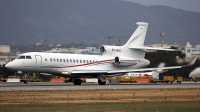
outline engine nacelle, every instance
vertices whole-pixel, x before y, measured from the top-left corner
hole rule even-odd
[[[118,57],[118,56],[114,58],[114,63],[118,66],[130,66],[138,64],[136,63],[140,61],[138,60],[137,60],[127,57],[120,57],[122,56]]]
[[[103,54],[117,54],[122,52],[122,47],[120,46],[109,46],[105,45],[100,47],[100,52]]]
[[[100,51],[102,54],[106,52],[106,48],[105,47],[107,46],[101,46],[100,49]]]

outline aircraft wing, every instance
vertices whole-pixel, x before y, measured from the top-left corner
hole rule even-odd
[[[179,66],[166,67],[152,68],[143,68],[139,69],[127,70],[118,70],[108,71],[108,73],[120,73],[133,72],[146,71],[160,70],[166,70],[171,69],[182,68],[192,66],[195,62],[197,58],[196,56],[191,62],[185,65]]]
[[[155,68],[145,68],[137,69],[123,70],[100,70],[102,71],[96,70],[98,71],[94,70],[75,70],[71,73],[74,74],[112,74],[127,73],[133,72],[148,71],[158,70],[171,69],[181,68],[184,66],[175,66],[171,67],[167,67]]]
[[[108,70],[75,70],[71,73],[74,74],[82,74],[80,73],[85,74],[89,73],[87,74],[94,73],[95,74],[96,73],[100,74],[98,73],[102,74],[101,73],[103,74],[108,72]]]
[[[158,70],[171,69],[182,68],[182,66],[174,66],[172,67],[168,67],[154,68],[143,68],[139,69],[125,70],[118,70],[108,71],[108,74],[119,73],[125,73],[135,72],[139,72],[143,71],[141,72],[145,71],[149,71]]]
[[[91,74],[89,73],[94,74],[98,74],[96,73],[100,74],[98,73],[102,74],[100,73],[105,74],[112,74],[127,73],[133,72],[146,71],[161,70],[166,70],[171,69],[182,68],[192,66],[195,62],[197,58],[196,56],[191,62],[185,65],[179,66],[166,67],[152,68],[143,68],[137,69],[123,70],[75,70],[71,73],[74,74],[82,74],[80,73],[84,74],[88,74],[86,73]]]
[[[39,73],[42,75],[48,75],[46,76],[51,75],[53,74],[43,73]]]

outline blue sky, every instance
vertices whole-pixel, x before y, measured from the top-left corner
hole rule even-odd
[[[169,6],[174,8],[186,10],[194,12],[196,12],[200,13],[200,0],[126,0],[124,1],[129,1],[134,2],[139,4],[148,6],[151,5],[158,5]]]

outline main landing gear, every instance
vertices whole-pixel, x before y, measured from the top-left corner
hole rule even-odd
[[[106,83],[106,79],[102,76],[104,75],[98,75],[98,81],[99,85],[105,85]]]
[[[98,80],[99,85],[105,85],[106,83],[106,81],[103,81],[99,79]]]
[[[70,78],[68,82],[72,81],[73,80],[74,85],[81,85],[82,81],[81,79],[77,78]],[[106,83],[106,81],[104,77],[103,76],[99,76],[101,77],[98,77],[98,84],[101,85],[105,85]]]
[[[81,85],[82,81],[83,80],[74,78],[74,82],[73,80],[74,85]]]

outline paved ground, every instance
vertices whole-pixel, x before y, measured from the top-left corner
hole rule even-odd
[[[79,103],[85,104],[90,103],[100,103],[133,102],[176,102],[178,101],[183,102],[187,101],[197,103],[200,101],[200,83],[194,83],[170,84],[130,84],[132,83],[126,84],[114,84],[100,85],[92,83],[88,84],[89,83],[83,83],[82,85],[76,86],[71,83],[61,83],[39,82],[31,82],[27,84],[19,83],[11,83],[5,82],[0,84],[0,106],[3,105],[3,106],[7,105],[11,106],[6,108],[8,111],[11,107],[15,106],[15,108],[27,106],[29,109],[29,105],[35,105],[44,106],[44,108],[48,109],[48,104],[63,104],[66,106],[72,103],[78,104]],[[33,106],[33,111],[35,108]],[[16,111],[21,111],[20,109]],[[25,109],[27,108],[22,108]]]
[[[99,85],[95,83],[82,83],[82,85],[73,85],[73,83],[59,83],[41,82],[30,82],[27,84],[21,83],[23,82],[15,83],[1,82],[0,85],[0,91],[10,90],[8,91],[15,90],[93,90],[110,89],[146,89],[144,88],[151,89],[168,88],[200,88],[200,83],[196,82],[198,83],[184,82],[181,84],[175,84],[177,83],[171,84],[164,84],[160,83],[156,84],[135,84],[131,83],[127,84],[123,84],[119,83],[120,84],[115,84]]]

